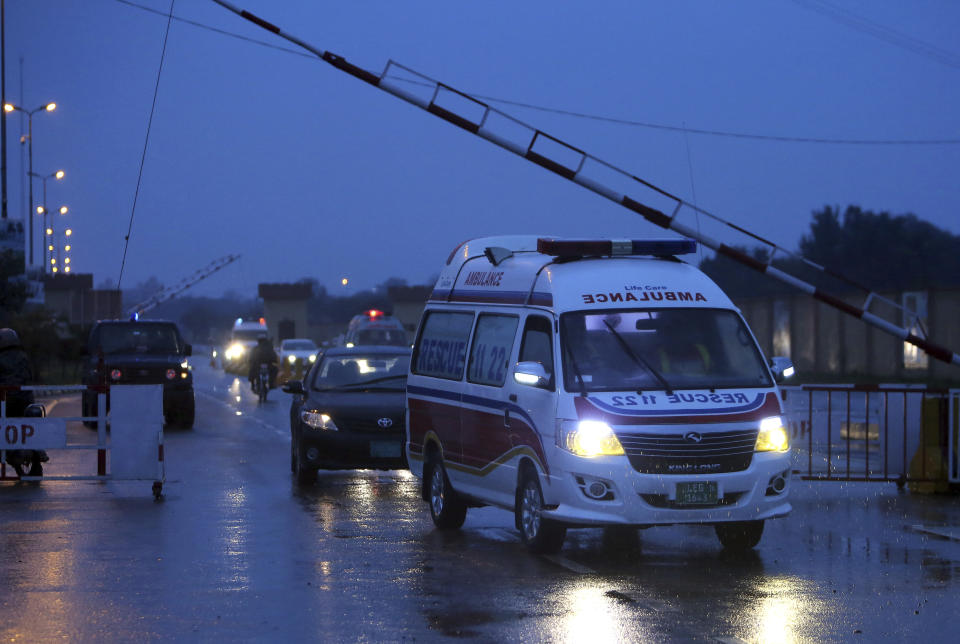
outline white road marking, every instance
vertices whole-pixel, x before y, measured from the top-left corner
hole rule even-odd
[[[274,425],[249,414],[242,414],[242,418],[246,420],[251,421],[273,431],[279,436],[283,437],[288,435],[289,432]],[[209,393],[202,391],[197,391],[196,393],[211,401],[216,403],[231,411],[237,412],[235,405],[224,401],[216,397]]]

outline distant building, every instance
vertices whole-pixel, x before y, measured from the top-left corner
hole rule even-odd
[[[307,318],[308,302],[312,295],[312,286],[308,283],[260,283],[258,287],[258,294],[264,303],[264,314],[272,341],[277,344],[286,339],[311,337]]]
[[[70,324],[88,325],[100,319],[117,319],[123,317],[121,291],[117,289],[93,289],[93,274],[74,273],[70,274],[47,275],[43,277],[44,307],[66,317]]]

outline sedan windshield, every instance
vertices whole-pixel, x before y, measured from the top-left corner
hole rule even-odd
[[[565,388],[570,392],[737,388],[771,386],[769,372],[753,339],[742,319],[734,311],[711,309],[662,309],[658,310],[612,310],[568,313],[561,316],[561,336]]]
[[[316,376],[313,381],[313,389],[317,391],[357,387],[404,390],[410,358],[409,354],[348,354],[340,355],[326,356],[316,369]]]
[[[316,345],[312,342],[308,340],[291,340],[282,342],[282,350],[287,351],[312,351],[317,349]]]

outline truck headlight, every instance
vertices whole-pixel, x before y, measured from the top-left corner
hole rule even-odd
[[[783,424],[782,420],[779,416],[765,418],[760,423],[760,427],[755,448],[755,451],[762,452],[770,451],[781,452],[787,451],[789,447],[789,439],[787,431]]]
[[[311,410],[301,410],[300,417],[303,423],[312,428],[325,430],[338,431],[337,427],[329,415],[319,412]]]
[[[624,455],[624,449],[610,426],[602,421],[590,420],[564,421],[560,423],[557,441],[559,446],[576,455],[589,458],[604,455]]]

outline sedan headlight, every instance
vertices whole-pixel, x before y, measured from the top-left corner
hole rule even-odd
[[[760,423],[760,428],[755,448],[756,451],[761,452],[769,451],[784,452],[789,449],[789,439],[787,431],[780,417],[770,417],[763,419]]]
[[[557,441],[559,446],[576,455],[589,458],[604,455],[624,455],[623,447],[609,425],[601,421],[591,420],[583,420],[581,421],[564,421],[560,423]]]
[[[319,412],[311,410],[301,410],[300,415],[301,421],[308,426],[315,429],[338,431],[337,427],[329,415]]]

